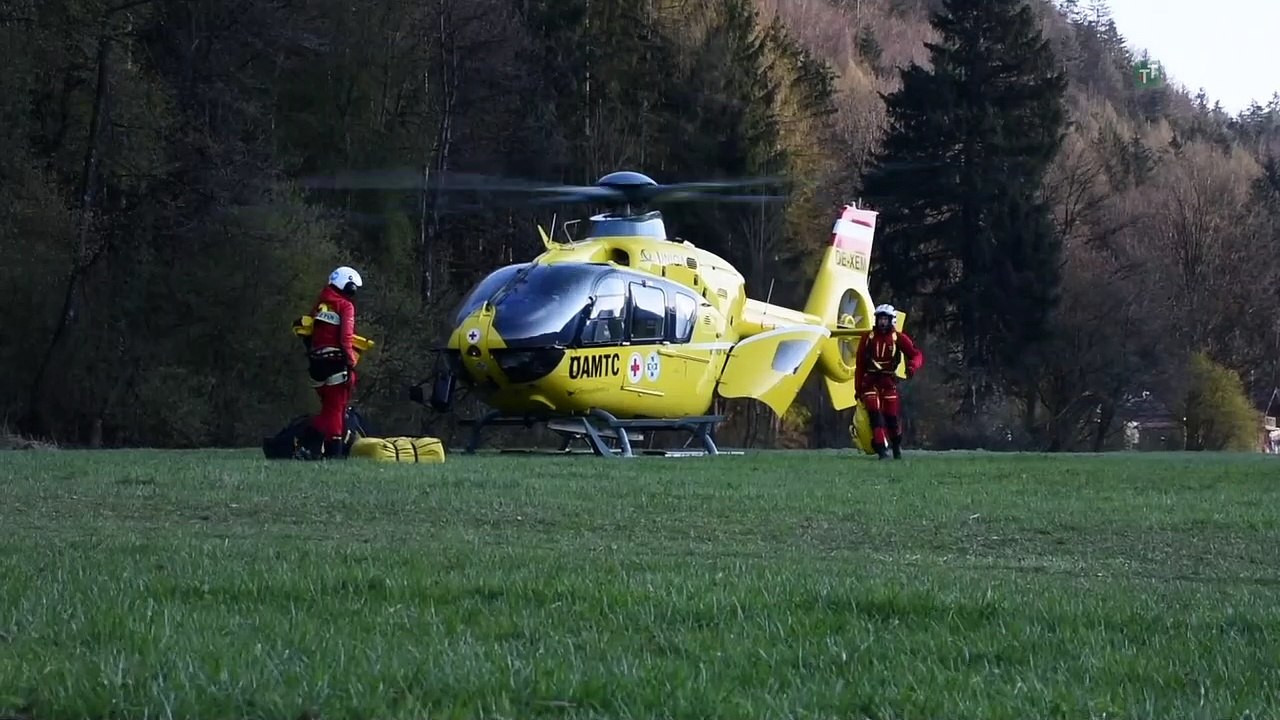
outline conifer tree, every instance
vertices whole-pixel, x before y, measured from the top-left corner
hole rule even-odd
[[[1064,139],[1066,81],[1024,0],[947,0],[930,21],[941,40],[929,45],[931,70],[914,64],[902,72],[902,88],[887,98],[889,125],[886,141],[865,181],[865,195],[882,213],[882,234],[875,261],[889,285],[878,294],[912,310],[917,324],[940,330],[962,359],[969,410],[996,379],[1015,379],[1028,347],[1043,339],[1058,294],[1061,248],[1041,192],[1043,177]]]
[[[663,169],[668,177],[683,179],[714,177],[742,178],[780,174],[790,159],[780,141],[781,128],[775,109],[780,92],[779,81],[769,71],[769,37],[758,24],[758,12],[750,0],[717,0],[701,9],[709,28],[691,51],[689,65],[672,85],[672,95],[664,114],[670,163]],[[695,239],[743,269],[755,267],[748,244],[732,230],[747,206],[719,206],[694,203],[688,206],[670,206],[664,209],[671,229]],[[762,279],[748,276],[752,289]]]

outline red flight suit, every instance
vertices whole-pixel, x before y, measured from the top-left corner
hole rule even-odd
[[[348,407],[356,382],[356,355],[352,342],[355,329],[355,308],[352,302],[331,285],[326,285],[312,309],[313,327],[309,350],[309,375],[321,403],[321,412],[312,419],[312,426],[328,441],[340,440],[345,435],[345,420]]]
[[[902,435],[899,422],[900,404],[895,371],[901,359],[906,357],[906,374],[909,379],[923,364],[923,354],[907,334],[893,329],[886,330],[876,329],[871,333],[861,337],[857,348],[856,375],[856,389],[866,406],[873,431],[873,445],[881,456],[891,442],[897,457]]]

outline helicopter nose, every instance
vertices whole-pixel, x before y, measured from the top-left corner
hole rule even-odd
[[[494,375],[496,369],[487,342],[488,328],[480,324],[466,326],[459,335],[459,351],[462,369],[463,373],[477,383],[492,384],[496,382]]]
[[[496,349],[491,352],[498,367],[511,383],[527,383],[536,381],[548,375],[558,367],[566,354],[564,349],[551,347],[525,349]]]
[[[462,353],[466,358],[478,360],[482,358],[485,354],[484,349],[488,327],[483,327],[478,323],[470,326],[465,329],[461,337]]]

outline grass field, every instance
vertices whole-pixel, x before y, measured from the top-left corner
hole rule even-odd
[[[511,456],[452,457],[443,466],[267,463],[251,452],[31,452],[0,453],[0,715],[40,718],[406,718],[445,717],[1208,718],[1275,717],[1280,691],[1280,460],[1260,455],[1075,456],[915,455],[898,464],[836,453],[773,453],[721,458],[608,460]]]

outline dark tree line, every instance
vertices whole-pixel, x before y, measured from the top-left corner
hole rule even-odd
[[[392,427],[415,423],[402,389],[431,370],[427,351],[443,329],[438,321],[470,283],[502,262],[529,257],[540,248],[530,212],[498,207],[474,213],[430,192],[324,190],[319,178],[347,169],[438,173],[457,170],[584,184],[615,168],[638,168],[665,179],[775,173],[805,178],[793,203],[769,216],[768,245],[716,214],[691,213],[679,228],[762,279],[775,254],[802,256],[821,245],[832,199],[812,190],[822,181],[822,139],[832,111],[832,73],[794,40],[781,23],[762,20],[748,0],[616,2],[597,0],[384,0],[372,3],[57,0],[11,5],[0,22],[7,62],[0,74],[0,238],[11,318],[0,395],[9,428],[73,443],[188,445],[249,443],[313,404],[289,324],[317,292],[329,268],[347,261],[361,268],[370,284],[361,302],[361,331],[381,343],[368,359],[359,394],[368,411]]]
[[[939,40],[928,44],[930,66],[905,69],[900,88],[886,98],[888,132],[862,190],[884,208],[885,236],[877,254],[879,289],[914,310],[943,377],[916,411],[931,415],[939,444],[1098,450],[1119,445],[1126,417],[1148,414],[1153,403],[1184,428],[1185,447],[1204,447],[1192,418],[1217,418],[1216,446],[1251,447],[1260,435],[1258,408],[1279,381],[1280,315],[1273,310],[1280,267],[1273,184],[1280,105],[1254,106],[1234,120],[1167,85],[1145,82],[1152,58],[1129,51],[1103,3],[1062,2],[1061,11],[1036,22],[1036,5],[1012,0],[945,0],[932,21]]]
[[[1187,397],[1188,368],[1230,368],[1259,396],[1278,384],[1275,245],[1280,221],[1280,105],[1257,106],[1236,117],[1173,88],[1137,86],[1131,71],[1135,59],[1101,3],[929,2],[798,0],[382,0],[361,4],[316,0],[9,0],[0,12],[0,280],[8,322],[0,353],[0,419],[9,430],[69,443],[184,446],[247,444],[315,406],[289,325],[337,263],[355,264],[369,281],[360,303],[361,331],[380,342],[366,360],[357,396],[377,427],[443,432],[446,428],[405,401],[404,387],[425,377],[446,316],[468,286],[498,264],[528,258],[541,249],[533,224],[587,208],[468,207],[455,197],[415,190],[333,188],[326,179],[344,170],[381,170],[391,177],[473,172],[579,184],[620,168],[640,169],[662,180],[779,175],[793,181],[790,202],[765,211],[693,206],[668,213],[675,232],[726,256],[744,272],[752,295],[799,305],[840,204],[861,197],[885,213],[873,271],[879,295],[909,311],[932,362],[906,395],[912,434],[923,445],[991,444],[992,437],[1056,449],[1113,444],[1126,403],[1149,390],[1167,398]],[[727,403],[740,439],[763,443],[847,445],[847,416],[831,412],[816,382],[789,418],[772,418],[750,403]],[[926,68],[893,69],[923,58]]]

